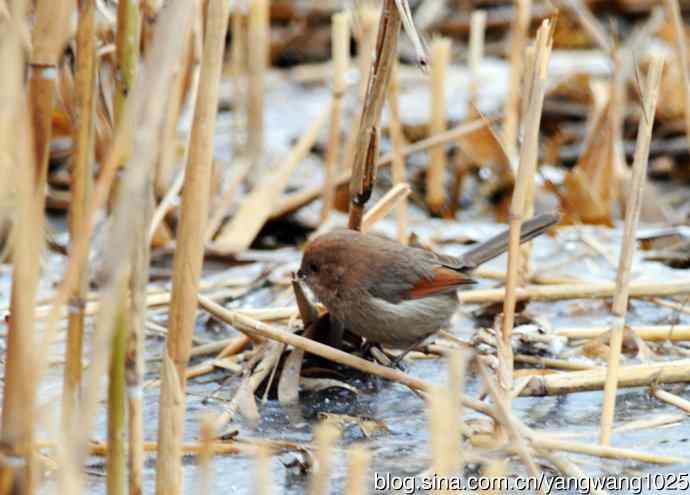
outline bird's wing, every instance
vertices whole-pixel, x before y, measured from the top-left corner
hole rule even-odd
[[[397,304],[406,300],[417,299],[434,296],[439,294],[451,292],[458,287],[477,283],[461,271],[445,266],[444,260],[434,253],[425,250],[424,256],[418,256],[399,267],[393,267],[389,265],[384,269],[377,270],[376,284],[371,284],[366,290],[373,296],[391,303]],[[375,269],[372,265],[368,269]]]
[[[425,278],[421,279],[403,294],[405,299],[419,299],[453,291],[460,286],[475,284],[477,282],[469,277],[463,272],[448,268],[445,266],[439,266],[433,269],[431,278]]]

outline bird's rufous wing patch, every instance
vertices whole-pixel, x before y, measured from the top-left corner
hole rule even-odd
[[[430,278],[422,279],[405,293],[406,299],[418,299],[448,292],[459,286],[475,284],[476,281],[461,272],[447,268],[442,265],[433,269],[433,276]]]

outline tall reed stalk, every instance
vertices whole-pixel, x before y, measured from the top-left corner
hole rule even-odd
[[[261,176],[261,160],[264,150],[264,98],[267,61],[269,54],[269,0],[254,0],[250,3],[248,25],[248,46],[252,53],[247,59],[248,93],[248,112],[247,116],[248,134],[248,151],[253,170],[253,179],[258,180]]]
[[[3,102],[17,101],[17,106],[3,109],[2,133],[7,139],[2,149],[17,171],[17,205],[13,245],[14,267],[10,300],[10,316],[6,358],[2,418],[2,440],[8,443],[10,453],[22,458],[24,462],[15,484],[11,481],[14,475],[11,469],[2,468],[0,488],[25,493],[34,493],[33,432],[35,389],[36,385],[33,311],[40,272],[40,260],[43,243],[45,194],[51,132],[54,91],[58,62],[65,40],[65,21],[69,8],[68,2],[61,2],[56,9],[52,2],[45,0],[36,4],[27,96],[23,83],[24,73],[21,36],[25,26],[26,2],[13,2],[9,12],[15,16],[6,23],[10,26],[2,40],[2,57],[5,73],[2,85]],[[27,107],[30,111],[31,128],[26,113]]]
[[[75,239],[82,235],[80,231],[87,217],[87,210],[90,200],[93,179],[95,96],[96,70],[95,0],[80,0],[78,7],[78,19],[76,65],[76,84],[77,118],[74,137],[75,149],[71,170],[71,197],[69,216],[70,239]],[[88,288],[88,258],[84,257],[80,262],[77,279],[71,291],[70,309],[69,313],[64,375],[62,412],[65,431],[69,431],[69,425],[74,419],[74,410],[78,403],[82,378],[82,363],[85,308],[85,298]]]
[[[378,126],[393,63],[397,56],[397,41],[402,22],[395,0],[384,0],[378,29],[375,54],[368,77],[367,89],[356,139],[350,186],[350,207],[348,224],[350,229],[360,230],[362,221],[365,203],[370,199],[375,179],[375,166],[378,154],[379,131]]]
[[[508,92],[504,107],[503,140],[511,160],[516,154],[520,119],[521,83],[524,72],[524,52],[527,45],[532,0],[514,0],[517,12],[512,21],[509,42],[510,40],[510,76]]]
[[[612,312],[614,317],[610,340],[600,428],[600,443],[609,446],[614,417],[619,375],[620,359],[630,288],[631,269],[636,243],[636,231],[642,205],[642,198],[646,175],[653,126],[664,59],[654,57],[644,87],[640,89],[642,97],[642,110],[639,123],[633,166],[633,178],[628,195],[622,248],[620,254]]]
[[[129,291],[122,287],[118,294],[119,299],[112,345],[108,394],[108,434],[107,483],[108,495],[123,495],[125,491],[127,454],[126,449],[126,393],[125,362],[128,351],[128,341],[134,341],[129,353],[135,355],[129,360],[130,376],[136,374],[138,330],[131,325],[139,319],[134,311],[135,307],[129,301]],[[138,2],[118,2],[117,19],[116,48],[117,68],[114,107],[116,125],[123,125],[123,116],[126,102],[136,82],[139,58],[141,19]],[[142,266],[142,260],[148,265],[148,257],[143,254],[137,260],[141,242],[147,242],[146,236],[141,240],[136,238],[142,227],[142,215],[137,215],[134,237],[129,245],[132,250],[129,271],[130,284],[136,288],[147,273],[148,266]],[[130,414],[129,428],[136,432],[142,430],[141,407],[129,411],[134,411],[134,417]],[[140,478],[141,466],[136,464],[130,467],[135,478]],[[143,456],[135,447],[135,452],[130,452],[140,463]],[[134,493],[141,492],[140,481],[133,487]],[[147,183],[145,195],[147,199],[152,193]],[[112,212],[114,215],[123,214],[123,209]],[[117,186],[114,193],[123,194]],[[129,156],[124,156],[123,164],[129,160]]]
[[[521,253],[519,240],[522,221],[531,208],[529,198],[536,171],[539,141],[539,130],[547,75],[548,63],[552,42],[553,26],[550,20],[544,20],[537,34],[535,54],[534,72],[528,76],[532,80],[530,93],[527,97],[529,102],[525,119],[525,137],[521,147],[520,159],[510,211],[510,221],[508,263],[502,326],[502,333],[498,347],[499,355],[499,381],[504,391],[509,392],[512,387],[512,374],[513,362],[511,338],[514,321],[516,297],[516,289],[518,281],[518,269],[521,264],[520,257]],[[510,393],[506,393],[508,408],[510,405]]]
[[[4,463],[0,467],[0,494],[18,493],[22,494],[33,493],[32,476],[33,465],[32,452],[35,391],[33,368],[36,356],[34,352],[34,306],[39,275],[39,264],[42,242],[43,201],[36,201],[37,189],[43,190],[37,182],[37,168],[33,166],[33,147],[30,124],[25,110],[28,104],[23,78],[24,72],[21,33],[24,22],[23,16],[24,6],[19,6],[20,15],[8,22],[9,28],[0,39],[0,58],[3,62],[4,74],[0,81],[0,97],[9,104],[0,106],[0,148],[5,152],[1,159],[10,162],[3,165],[16,171],[16,193],[14,225],[12,236],[13,264],[9,324],[3,386],[2,429],[1,438],[8,454],[20,458],[21,464],[14,466]]]
[[[450,61],[451,51],[451,41],[447,38],[439,38],[433,41],[431,48],[431,100],[430,137],[445,132],[447,124],[447,108],[445,85],[448,65]],[[446,205],[446,197],[445,180],[447,160],[445,146],[441,145],[430,148],[429,153],[429,161],[426,178],[426,202],[432,213],[439,215],[443,213]]]
[[[178,244],[173,263],[173,282],[168,335],[161,378],[160,412],[166,411],[159,415],[159,441],[157,463],[156,494],[161,495],[173,495],[182,493],[184,484],[181,475],[181,446],[185,413],[184,391],[186,386],[186,369],[190,356],[197,306],[197,296],[203,258],[205,233],[207,220],[213,152],[213,142],[217,110],[218,93],[228,21],[228,6],[226,0],[209,0],[199,86],[183,193],[180,222],[178,230]]]
[[[331,114],[328,143],[326,153],[326,175],[324,187],[322,212],[321,217],[322,222],[326,220],[334,206],[336,190],[335,178],[338,172],[338,162],[340,157],[341,139],[341,119],[343,100],[346,89],[346,74],[349,64],[350,35],[349,16],[345,11],[332,16],[332,48],[333,82],[331,106]]]

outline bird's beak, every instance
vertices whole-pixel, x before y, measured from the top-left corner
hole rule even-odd
[[[297,276],[299,279],[303,279],[305,278],[305,274],[304,273],[300,268],[297,272]]]

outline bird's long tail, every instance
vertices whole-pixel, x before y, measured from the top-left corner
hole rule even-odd
[[[464,253],[461,257],[463,268],[472,269],[500,255],[508,250],[509,238],[509,231],[507,230],[502,233],[495,236]],[[520,240],[521,244],[526,242],[540,235],[560,220],[560,216],[557,212],[538,215],[523,223],[521,227]]]

